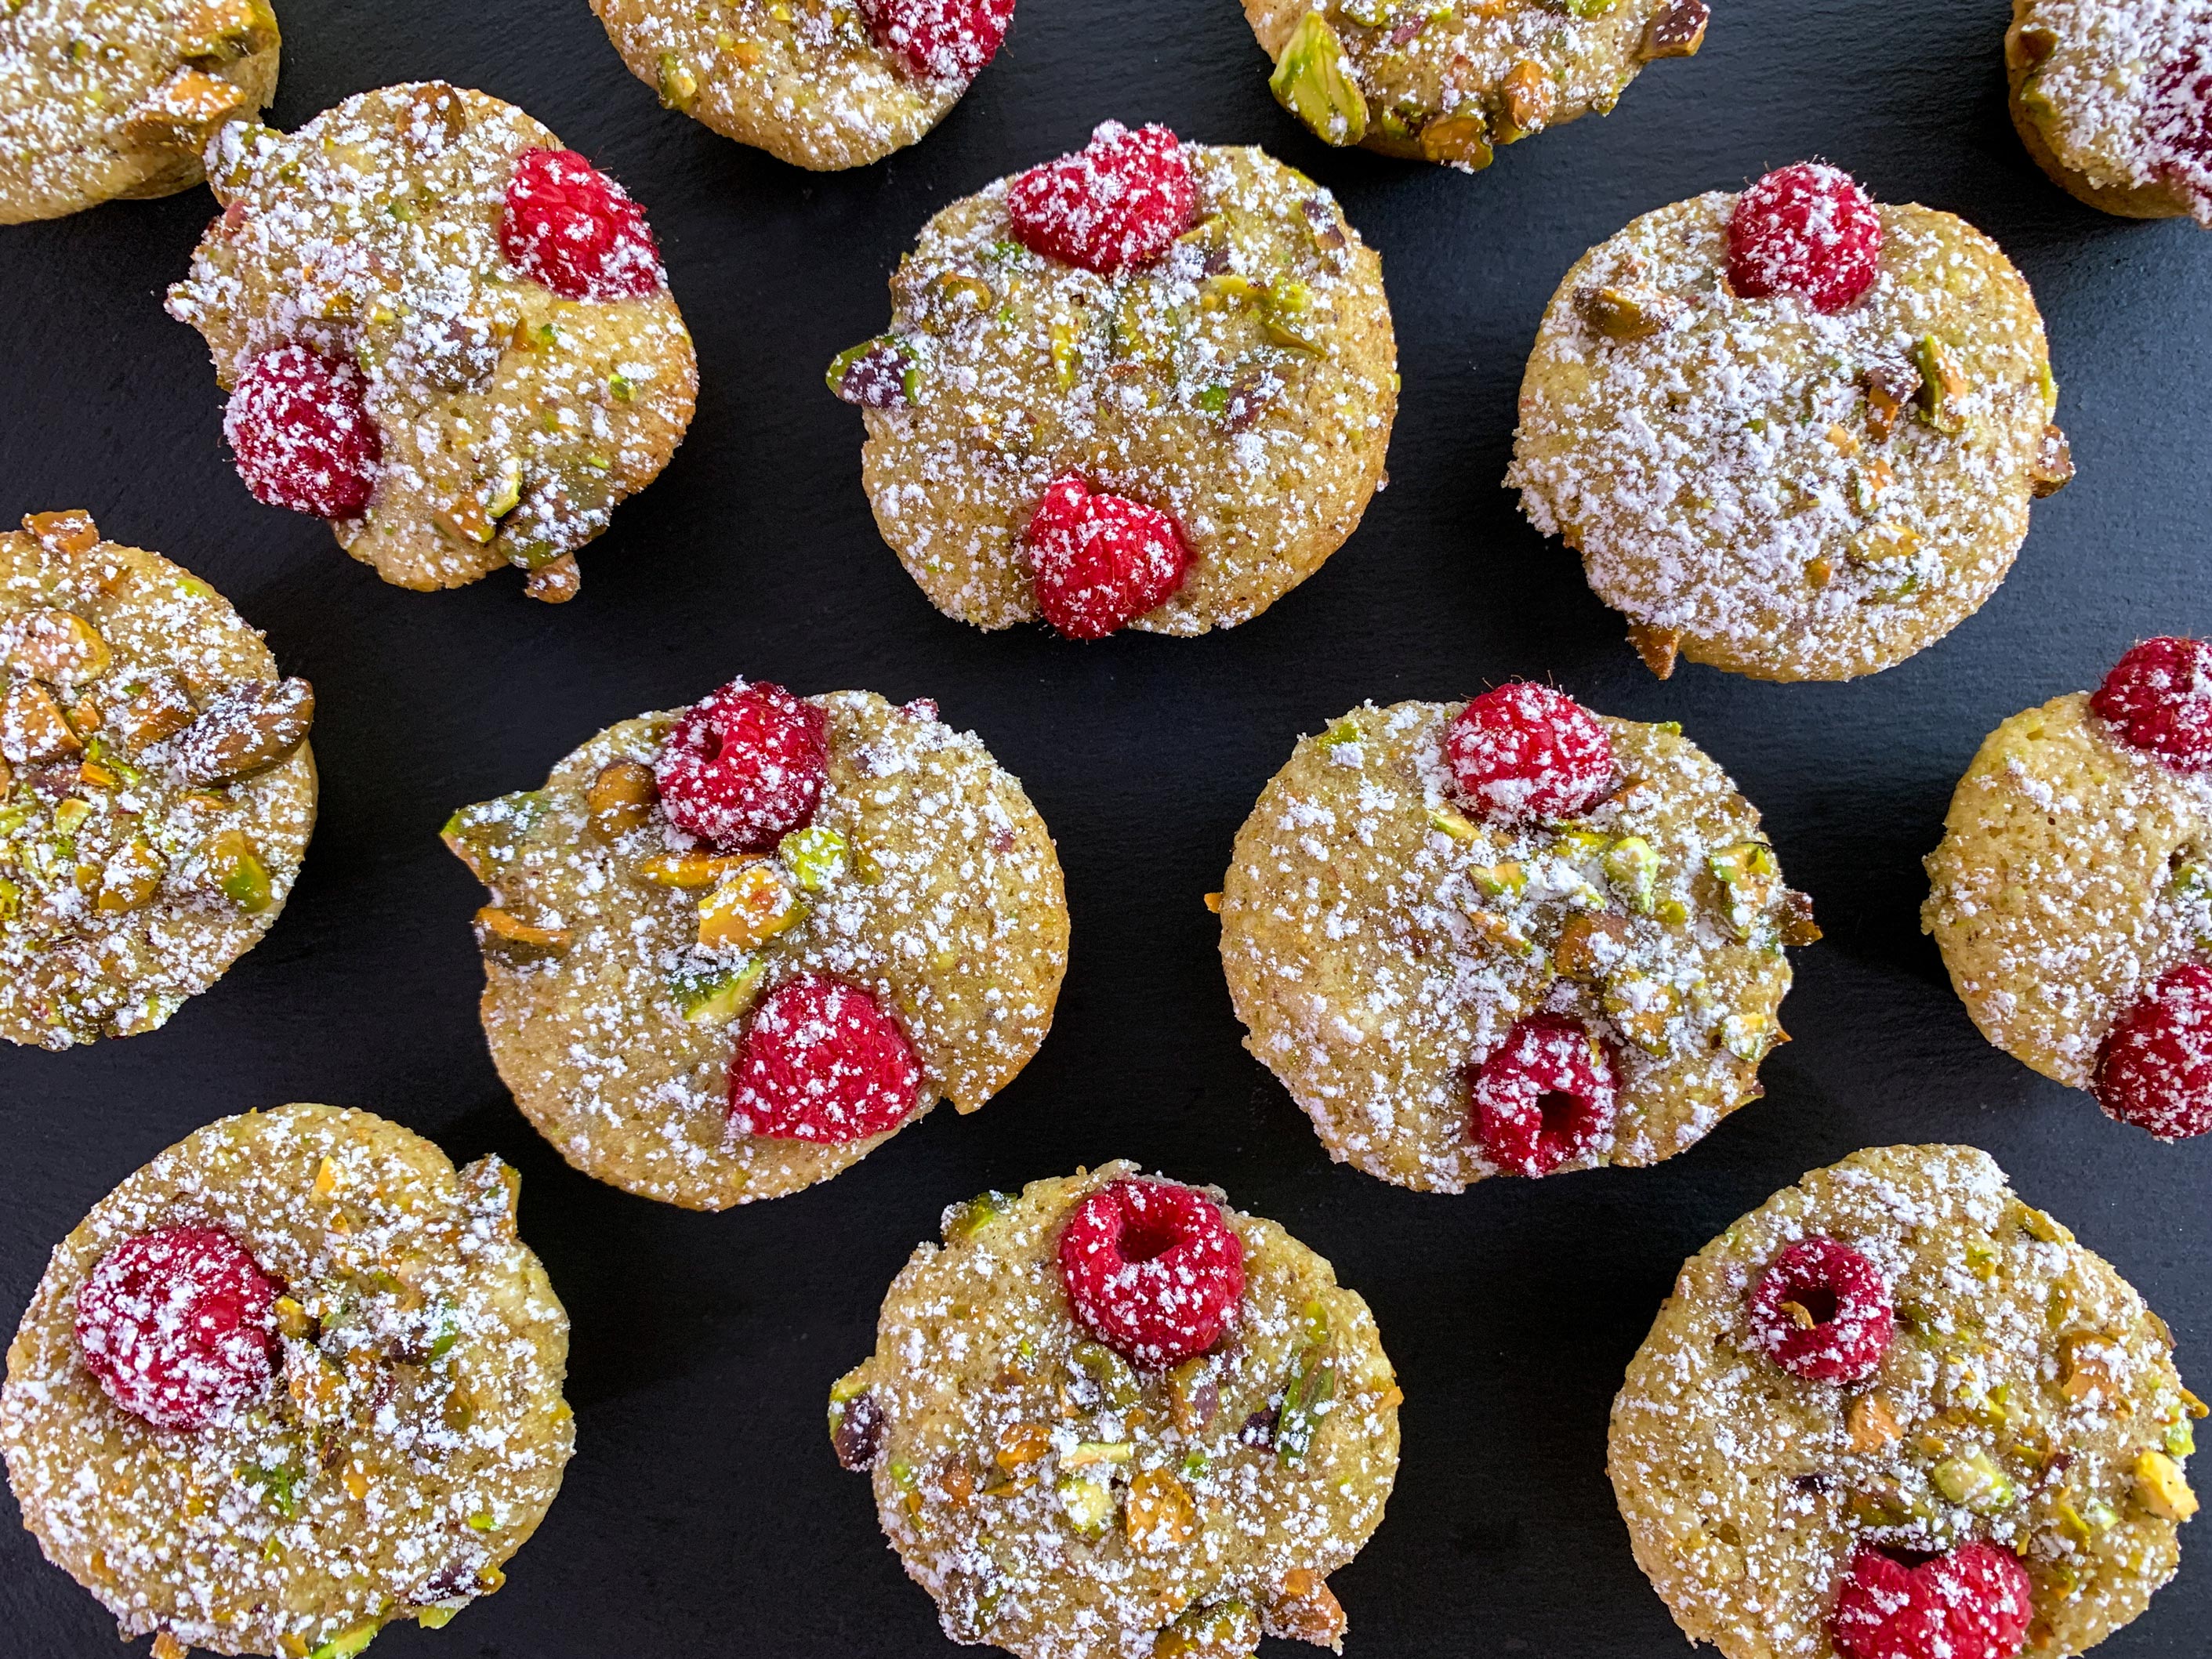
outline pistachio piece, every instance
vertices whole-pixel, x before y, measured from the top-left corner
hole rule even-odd
[[[720,883],[700,902],[697,941],[704,948],[750,951],[802,921],[809,907],[775,864],[764,860],[752,863]]]
[[[1344,223],[1332,199],[1323,196],[1315,196],[1303,200],[1301,210],[1308,223],[1312,240],[1316,247],[1324,252],[1333,252],[1346,246],[1347,238]]]
[[[1613,8],[1619,0],[1564,0],[1565,9],[1577,18],[1590,19],[1607,15]]]
[[[242,87],[199,69],[181,67],[127,112],[121,135],[130,144],[196,152],[203,150],[208,139],[222,125],[249,112],[250,97]]]
[[[1145,1469],[1132,1476],[1124,1510],[1124,1527],[1131,1546],[1142,1554],[1170,1550],[1188,1541],[1198,1528],[1197,1509],[1187,1489],[1173,1473],[1162,1469]]]
[[[1472,843],[1480,839],[1480,833],[1471,821],[1449,805],[1440,805],[1428,808],[1426,817],[1430,827],[1462,843]]]
[[[580,587],[580,570],[573,551],[563,553],[531,569],[526,580],[525,596],[546,603],[562,604],[575,597]]]
[[[1907,564],[1917,553],[1921,540],[1919,533],[1910,527],[1889,523],[1879,523],[1851,536],[1846,544],[1846,552],[1853,562],[1863,566],[1880,567]]]
[[[216,696],[191,725],[162,744],[159,758],[179,781],[189,785],[216,785],[254,775],[284,762],[306,741],[313,723],[315,700],[311,684],[303,678],[291,678],[280,681],[247,681]]]
[[[198,713],[181,681],[171,675],[156,673],[124,686],[125,702],[107,711],[106,728],[133,755],[186,728]]]
[[[1602,857],[1601,866],[1610,884],[1622,894],[1632,913],[1648,915],[1654,908],[1656,884],[1662,860],[1647,840],[1631,835],[1613,842]]]
[[[830,1390],[828,1419],[830,1432],[841,1467],[849,1471],[862,1472],[872,1467],[881,1455],[888,1429],[888,1419],[857,1370],[841,1378]]]
[[[1306,1336],[1293,1358],[1291,1370],[1285,1383],[1273,1433],[1278,1464],[1285,1468],[1303,1461],[1334,1396],[1335,1366],[1326,1306],[1317,1300],[1307,1303],[1302,1317]]]
[[[1675,667],[1683,630],[1638,623],[1630,624],[1627,633],[1629,641],[1650,671],[1662,681],[1670,678]]]
[[[2047,424],[2041,437],[2029,470],[2033,497],[2043,498],[2056,494],[2071,482],[2075,472],[2069,440],[2062,429],[2055,424]]]
[[[948,1206],[940,1218],[940,1235],[948,1242],[972,1238],[994,1222],[1003,1217],[1014,1203],[1012,1196],[1001,1190],[989,1189],[964,1202]]]
[[[42,606],[21,614],[11,622],[7,660],[10,666],[35,678],[65,689],[94,681],[106,674],[112,663],[112,653],[106,640],[92,624],[71,611]]]
[[[1705,0],[1668,0],[1653,16],[1642,38],[1639,55],[1647,61],[1665,58],[1694,56],[1701,47],[1710,20],[1710,8]]]
[[[848,866],[848,844],[843,835],[828,827],[809,827],[793,831],[781,838],[777,854],[803,891],[819,894],[843,877]]]
[[[1277,1590],[1262,1607],[1261,1621],[1265,1633],[1280,1638],[1339,1650],[1348,1622],[1343,1607],[1322,1577],[1302,1566],[1287,1571]]]
[[[921,369],[896,336],[884,335],[846,349],[833,359],[825,376],[830,390],[841,399],[865,408],[886,409],[911,405],[917,401]]]
[[[37,681],[20,680],[11,683],[0,703],[0,757],[16,765],[36,765],[82,753],[82,744],[52,694]]]
[[[1865,370],[1862,383],[1868,399],[1868,424],[1870,434],[1878,441],[1886,441],[1893,434],[1904,408],[1919,396],[1923,381],[1918,369],[1902,363],[1878,364]]]
[[[1948,1499],[1981,1514],[1996,1514],[2014,1505],[2020,1498],[2017,1487],[1984,1450],[1978,1449],[1968,1455],[1947,1458],[1930,1470],[1929,1482]]]
[[[595,775],[585,794],[592,831],[600,840],[611,842],[647,824],[657,794],[657,782],[652,768],[634,759],[620,759],[608,763]]]
[[[635,870],[639,878],[652,884],[690,891],[711,887],[763,860],[763,855],[753,854],[715,854],[694,850],[682,853],[659,852],[639,860]]]
[[[119,913],[139,909],[151,902],[158,892],[167,866],[161,855],[143,840],[134,838],[110,859],[104,871],[94,908],[102,913]]]
[[[1621,965],[1631,939],[1631,925],[1626,917],[1608,913],[1583,911],[1570,918],[1563,927],[1553,956],[1559,972],[1569,978],[1588,981],[1602,981]]]
[[[250,837],[242,830],[228,830],[212,836],[201,849],[209,875],[220,892],[242,912],[254,915],[268,908],[273,897],[270,877]]]
[[[82,508],[26,514],[21,520],[22,529],[34,538],[46,552],[65,557],[77,557],[91,551],[99,544],[100,537],[91,515]]]
[[[1168,1373],[1167,1382],[1170,1415],[1179,1431],[1190,1437],[1203,1433],[1218,1413],[1221,1395],[1212,1360],[1202,1355],[1181,1364]]]
[[[667,992],[687,1022],[700,1024],[724,1024],[744,1012],[757,999],[768,965],[761,959],[748,957],[736,963],[688,964],[672,972],[665,981]]]
[[[1530,58],[1515,63],[1501,79],[1498,143],[1510,143],[1543,130],[1555,105],[1556,87],[1542,64]]]
[[[1671,1047],[1667,1027],[1676,1008],[1676,995],[1667,984],[1636,971],[1618,971],[1607,980],[1601,1000],[1604,1011],[1620,1033],[1647,1053],[1663,1055]]]
[[[1461,167],[1468,171],[1480,171],[1491,164],[1494,155],[1485,119],[1478,111],[1463,110],[1428,121],[1419,131],[1419,143],[1424,158],[1432,162]]]
[[[1467,872],[1469,881],[1486,896],[1516,900],[1525,890],[1529,878],[1524,864],[1516,860],[1508,860],[1495,865],[1473,866]]]
[[[1492,912],[1476,909],[1465,912],[1477,937],[1487,944],[1514,955],[1528,956],[1534,954],[1535,947],[1521,929],[1504,917]]]
[[[1914,349],[1914,361],[1920,376],[1917,399],[1919,418],[1931,428],[1946,436],[1956,436],[1965,430],[1966,418],[1960,404],[1968,390],[1965,373],[1954,348],[1935,334],[1923,336]]]
[[[1103,1344],[1089,1340],[1078,1344],[1071,1356],[1077,1367],[1095,1387],[1106,1403],[1119,1411],[1135,1405],[1142,1397],[1141,1385],[1136,1372],[1122,1357]]]
[[[1340,39],[1321,10],[1306,11],[1284,49],[1270,78],[1269,86],[1277,100],[1318,137],[1335,146],[1357,144],[1364,138],[1368,123],[1367,106]]]
[[[1188,1610],[1155,1636],[1150,1659],[1247,1659],[1257,1651],[1263,1632],[1251,1608],[1241,1601],[1230,1601]]]
[[[520,792],[458,809],[441,829],[441,839],[480,882],[491,886],[542,820],[550,803],[544,791]]]
[[[1810,895],[1796,890],[1787,890],[1783,896],[1778,936],[1785,946],[1802,947],[1818,942],[1825,934],[1814,919],[1814,902]]]
[[[2135,1499],[2155,1516],[2173,1522],[2187,1522],[2197,1511],[2199,1504],[2179,1466],[2162,1451],[2145,1450],[2136,1460],[2133,1468]]]
[[[511,966],[521,966],[557,957],[566,951],[572,939],[568,929],[550,928],[529,925],[504,909],[486,906],[477,912],[472,923],[480,949],[486,956]]]
[[[679,53],[669,50],[661,53],[657,64],[659,95],[663,106],[681,111],[689,109],[699,92],[700,83],[696,74]]]
[[[1869,1394],[1854,1401],[1847,1411],[1846,1426],[1850,1450],[1862,1453],[1873,1452],[1901,1437],[1902,1431],[1885,1401],[1877,1394]]]
[[[1686,313],[1686,304],[1678,297],[1645,286],[1607,284],[1581,289],[1576,296],[1576,308],[1589,326],[1609,339],[1625,341],[1650,337],[1672,326]]]
[[[1103,1536],[1113,1522],[1115,1501],[1111,1486],[1073,1474],[1064,1474],[1056,1481],[1055,1492],[1063,1515],[1072,1529],[1086,1539]]]

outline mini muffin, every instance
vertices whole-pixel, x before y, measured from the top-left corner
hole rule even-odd
[[[1985,739],[1954,794],[1942,843],[1926,861],[1931,885],[1922,926],[1936,939],[1956,991],[1987,1039],[2046,1077],[2094,1093],[2107,1113],[2169,1140],[2212,1130],[2212,648],[2199,641],[2160,637],[2127,652],[2096,693],[2064,696],[2008,720]]]
[[[88,514],[77,511],[28,515],[21,532],[0,534],[0,651],[6,673],[0,704],[0,1038],[52,1049],[157,1029],[190,997],[207,989],[274,924],[293,885],[314,822],[318,778],[307,741],[315,702],[306,680],[282,678],[264,641],[207,585],[158,555],[102,540]]]
[[[2212,12],[2199,0],[2015,0],[2004,51],[2013,121],[2031,155],[2057,184],[2084,203],[2111,214],[2142,219],[2187,216],[2212,229]]]
[[[224,129],[210,148],[212,188],[226,206],[196,251],[190,276],[169,289],[168,311],[204,335],[229,403],[224,428],[241,477],[258,500],[328,520],[341,546],[396,585],[423,590],[465,584],[510,562],[526,571],[532,596],[558,602],[577,592],[576,550],[605,530],[614,505],[655,477],[681,441],[695,406],[696,360],[641,209],[619,187],[516,107],[482,94],[430,82],[358,94],[289,136],[243,122]]]
[[[1275,66],[1269,85],[1279,102],[1324,141],[1478,171],[1491,164],[1495,149],[1592,112],[1607,114],[1645,63],[1659,58],[1693,56],[1702,45],[1711,13],[1705,0],[1498,0],[1455,9],[1420,0],[1243,0],[1246,16]]]
[[[255,118],[274,98],[280,47],[278,24],[267,0],[15,0],[0,7],[0,224],[60,217],[112,199],[157,198],[185,190],[203,179],[203,150],[211,135],[228,122]]]
[[[866,408],[865,480],[880,529],[933,605],[947,615],[991,629],[1041,617],[1066,635],[1092,639],[1123,627],[1188,635],[1247,621],[1310,575],[1349,537],[1380,483],[1397,396],[1394,337],[1377,257],[1350,230],[1328,192],[1256,150],[1183,144],[1160,126],[1131,132],[1108,122],[1083,152],[995,184],[937,215],[894,275],[892,331],[842,354],[829,371],[831,390]]]
[[[779,686],[738,680],[689,709],[647,714],[612,726],[559,763],[544,788],[462,809],[446,827],[446,842],[491,890],[475,922],[487,969],[482,1015],[495,1062],[525,1115],[582,1172],[651,1199],[708,1210],[786,1194],[836,1175],[948,1096],[963,1114],[977,1109],[1019,1072],[1044,1040],[1066,966],[1068,929],[1061,875],[1052,839],[1020,787],[975,737],[943,725],[927,699],[897,706],[854,690],[799,700]]]
[[[2197,1508],[2183,1469],[2203,1406],[2180,1384],[2167,1328],[2114,1270],[2053,1218],[2015,1197],[1991,1158],[1972,1147],[1932,1146],[1866,1149],[1777,1194],[1686,1262],[1613,1406],[1608,1468],[1637,1559],[1686,1635],[1735,1659],[1993,1659],[2079,1654],[2137,1616],[2178,1564],[2177,1526]]]
[[[1336,1283],[1331,1266],[1273,1223],[1229,1209],[1220,1192],[1140,1177],[1135,1164],[1121,1162],[947,1208],[941,1245],[920,1245],[884,1302],[876,1352],[830,1391],[830,1431],[843,1467],[870,1473],[881,1524],[909,1575],[935,1597],[950,1640],[995,1645],[1030,1659],[1164,1659],[1254,1655],[1263,1633],[1340,1650],[1347,1618],[1326,1578],[1353,1558],[1380,1522],[1399,1462],[1398,1389],[1367,1304]]]
[[[125,1638],[155,1632],[159,1659],[201,1647],[216,1652],[351,1659],[388,1623],[409,1620],[435,1628],[503,1582],[502,1565],[534,1531],[556,1495],[574,1443],[571,1412],[562,1397],[568,1323],[536,1256],[515,1237],[518,1176],[489,1156],[456,1171],[439,1148],[399,1126],[364,1112],[299,1103],[221,1120],[171,1148],[114,1189],[56,1249],[9,1352],[0,1443],[23,1519],[46,1553],[114,1613]]]
[[[1631,641],[1663,678],[1678,655],[1759,678],[1844,680],[1892,665],[1938,639],[1978,608],[2001,582],[2027,531],[2030,498],[2051,493],[2072,476],[2041,320],[2026,283],[1993,243],[1954,216],[1917,206],[1876,206],[1838,170],[1814,163],[1771,173],[1739,196],[1714,191],[1643,216],[1576,263],[1550,302],[1522,384],[1515,459],[1507,477],[1532,523],[1580,551],[1591,589],[1629,619]]]
[[[1238,832],[1219,907],[1223,963],[1249,1048],[1305,1109],[1333,1158],[1403,1187],[1452,1193],[1491,1175],[1655,1162],[1684,1150],[1759,1094],[1759,1063],[1784,1036],[1776,1016],[1792,975],[1784,947],[1819,939],[1808,898],[1786,888],[1755,811],[1680,728],[1601,717],[1548,688],[1516,682],[1463,704],[1364,705],[1297,746]]]
[[[664,106],[689,114],[719,133],[810,170],[838,170],[872,162],[917,141],[943,118],[996,52],[1012,21],[1015,0],[860,0],[856,8],[813,0],[797,4],[740,0],[708,8],[686,0],[592,0],[592,8],[631,72],[656,89]]]

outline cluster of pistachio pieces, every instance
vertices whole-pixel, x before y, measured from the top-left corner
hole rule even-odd
[[[228,122],[252,112],[251,92],[220,72],[228,66],[277,46],[278,24],[267,0],[196,0],[185,12],[177,68],[124,113],[118,137],[127,147],[198,156],[213,134]]]
[[[666,836],[639,835],[659,823],[654,769],[640,760],[617,759],[600,767],[584,793],[586,834],[636,881],[696,897],[696,935],[694,945],[665,976],[664,990],[684,1018],[700,1024],[726,1024],[750,1009],[762,988],[769,962],[758,952],[805,920],[817,900],[848,878],[869,883],[875,875],[872,858],[836,830],[811,824],[784,834],[772,853],[715,853],[701,848],[670,848]],[[522,792],[456,811],[441,830],[443,841],[498,901],[478,910],[473,921],[478,944],[487,957],[511,969],[563,957],[574,944],[575,929],[537,912],[521,915],[506,907],[505,890],[523,873],[518,859],[552,808],[550,795],[544,790]]]
[[[1373,136],[1394,145],[1413,145],[1431,161],[1480,172],[1494,160],[1495,149],[1542,131],[1555,114],[1560,86],[1552,71],[1534,56],[1516,58],[1486,92],[1464,94],[1439,110],[1402,97],[1375,111],[1364,89],[1389,81],[1393,59],[1419,47],[1425,33],[1454,24],[1453,8],[1407,0],[1335,0],[1302,14],[1276,61],[1269,86],[1278,102],[1322,140],[1335,146],[1359,145]],[[1694,55],[1701,46],[1711,14],[1705,0],[1666,0],[1648,24],[1637,51],[1640,61]],[[1591,21],[1611,13],[1620,0],[1560,0],[1553,9],[1568,18]],[[1501,16],[1502,8],[1485,6],[1477,17]]]
[[[228,787],[283,763],[306,741],[313,717],[313,693],[306,680],[246,681],[198,704],[177,675],[118,665],[112,646],[94,624],[70,610],[44,605],[0,616],[7,684],[0,702],[0,920],[14,928],[54,935],[98,925],[104,918],[143,909],[166,896],[187,904],[210,895],[250,915],[272,902],[272,878],[250,835],[234,827],[195,836],[191,822],[229,805]],[[70,512],[29,515],[23,526],[52,556],[84,562],[100,544],[89,515]],[[128,574],[118,562],[106,580],[119,586]]]

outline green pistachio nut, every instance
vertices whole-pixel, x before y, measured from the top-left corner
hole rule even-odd
[[[1938,1463],[1930,1472],[1930,1482],[1948,1500],[1980,1514],[1993,1515],[2012,1507],[2019,1499],[2018,1489],[1985,1450],[1977,1450],[1969,1455],[1950,1457]]]
[[[1306,1338],[1297,1352],[1285,1388],[1275,1431],[1275,1446],[1279,1465],[1288,1467],[1303,1461],[1334,1395],[1334,1358],[1328,1340],[1326,1310],[1317,1303],[1309,1304],[1304,1319]]]
[[[687,1022],[701,1024],[724,1024],[744,1012],[757,998],[768,965],[763,958],[748,957],[733,963],[689,963],[671,972],[665,982],[666,992]]]
[[[842,878],[849,866],[848,846],[845,837],[836,830],[824,827],[807,827],[784,836],[778,848],[779,857],[804,890],[818,894]]]
[[[308,1659],[354,1659],[371,1644],[378,1633],[380,1626],[371,1622],[352,1626],[312,1650]]]
[[[1649,915],[1654,908],[1656,880],[1662,866],[1661,858],[1647,840],[1632,835],[1615,842],[1602,856],[1602,868],[1608,880],[1636,914]]]
[[[1365,137],[1368,123],[1368,107],[1338,35],[1321,11],[1309,11],[1300,21],[1278,62],[1268,84],[1277,100],[1325,142],[1340,146],[1358,144]]]
[[[1968,388],[1966,377],[1955,349],[1936,335],[1923,336],[1914,348],[1913,361],[1922,377],[1917,396],[1919,419],[1941,434],[1955,437],[1965,430],[1966,418],[1961,404]]]
[[[687,110],[701,88],[697,76],[680,55],[673,51],[661,53],[658,64],[658,83],[660,100],[664,106],[678,110]]]
[[[1060,1477],[1054,1487],[1061,1511],[1073,1530],[1085,1539],[1102,1536],[1113,1522],[1116,1502],[1110,1485],[1072,1474]]]
[[[1000,1190],[990,1189],[969,1200],[949,1206],[941,1218],[940,1234],[948,1243],[973,1237],[1004,1215],[1012,1207],[1013,1198]]]
[[[1086,1341],[1077,1345],[1071,1356],[1078,1368],[1097,1385],[1108,1403],[1119,1410],[1136,1404],[1141,1396],[1141,1384],[1136,1372],[1122,1357],[1102,1343]]]

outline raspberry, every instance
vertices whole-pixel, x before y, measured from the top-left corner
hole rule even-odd
[[[2212,40],[2190,44],[2160,70],[2151,84],[2143,130],[2154,175],[2179,191],[2188,200],[2191,215],[2201,222],[2212,225]]]
[[[1018,175],[1007,186],[1006,204],[1015,238],[1026,247],[1068,264],[1107,275],[1159,257],[1190,224],[1196,204],[1195,184],[1175,134],[1163,126],[1149,125],[1133,132],[1110,120],[1097,127],[1085,149]]]
[[[1863,1547],[1853,1558],[1830,1620],[1830,1636],[1841,1659],[2014,1659],[2024,1648],[2033,1612],[2031,1580],[2012,1554],[1984,1542],[1968,1542],[1911,1568],[1880,1549]]]
[[[638,204],[616,183],[574,151],[538,149],[527,152],[518,161],[507,190],[501,232],[501,252],[517,270],[566,300],[609,301],[642,298],[660,289],[665,281],[653,234]]]
[[[364,380],[352,364],[325,358],[301,344],[287,344],[258,356],[240,375],[227,406],[223,427],[240,476],[253,495],[264,503],[336,520],[356,516],[365,508],[373,493],[381,458],[380,436],[366,410]]]
[[[1875,281],[1884,238],[1878,212],[1847,173],[1825,164],[1808,162],[1771,172],[1740,194],[1729,224],[1728,277],[1736,295],[1763,299],[1783,294],[1801,295],[1824,314],[1841,311],[1860,297]]]
[[[2094,1087],[2100,1106],[2113,1118],[2143,1128],[2167,1142],[2212,1131],[2212,968],[2191,961],[2168,969],[2123,1014],[2104,1044]]]
[[[117,1406],[157,1427],[197,1431],[267,1390],[272,1376],[273,1303],[278,1289],[239,1243],[222,1231],[204,1225],[178,1225],[156,1230],[118,1244],[101,1260],[76,1295],[76,1332],[84,1362]]]
[[[1161,1370],[1206,1351],[1231,1319],[1244,1289],[1243,1245],[1212,1201],[1193,1188],[1172,1182],[1123,1180],[1095,1192],[1075,1208],[1057,1248],[1062,1279],[1077,1321],[1094,1335],[1140,1367]]]
[[[1611,1132],[1616,1114],[1616,1088],[1610,1059],[1584,1027],[1564,1015],[1540,1012],[1516,1021],[1502,1043],[1480,1063],[1470,1078],[1475,1138],[1488,1158],[1510,1173],[1536,1178],[1595,1152]]]
[[[1038,606],[1048,623],[1068,638],[1096,639],[1110,634],[1166,601],[1181,588],[1193,556],[1173,521],[1159,511],[1114,494],[1091,492],[1081,478],[1069,475],[1048,486],[1026,532]]]
[[[1591,808],[1611,784],[1613,762],[1609,739],[1596,717],[1573,699],[1538,684],[1515,681],[1474,698],[1450,723],[1444,739],[1445,752],[1458,790],[1487,814],[1498,817],[1569,818]]]
[[[1750,1295],[1747,1310],[1753,1343],[1784,1370],[1802,1379],[1852,1383],[1875,1371],[1894,1337],[1894,1316],[1890,1291],[1873,1262],[1855,1249],[1827,1237],[1814,1236],[1791,1243],[1777,1256]]]
[[[2193,770],[2212,766],[2212,647],[2199,640],[2159,636],[2137,644],[2122,656],[2091,700],[2091,709],[2114,728],[2114,735],[2127,744],[2149,751],[2172,767]]]
[[[988,64],[1000,46],[1012,19],[1015,0],[860,0],[860,10],[878,41],[903,58],[917,74],[946,81],[968,82]]]
[[[674,827],[723,851],[764,851],[810,820],[817,805],[827,771],[826,716],[819,708],[798,699],[780,685],[738,679],[684,711],[663,745],[653,769],[664,809]]]
[[[740,1133],[839,1145],[882,1133],[902,1124],[916,1106],[921,1079],[921,1066],[899,1026],[866,991],[835,978],[808,973],[785,982],[763,1001],[732,1063],[730,1116]]]

